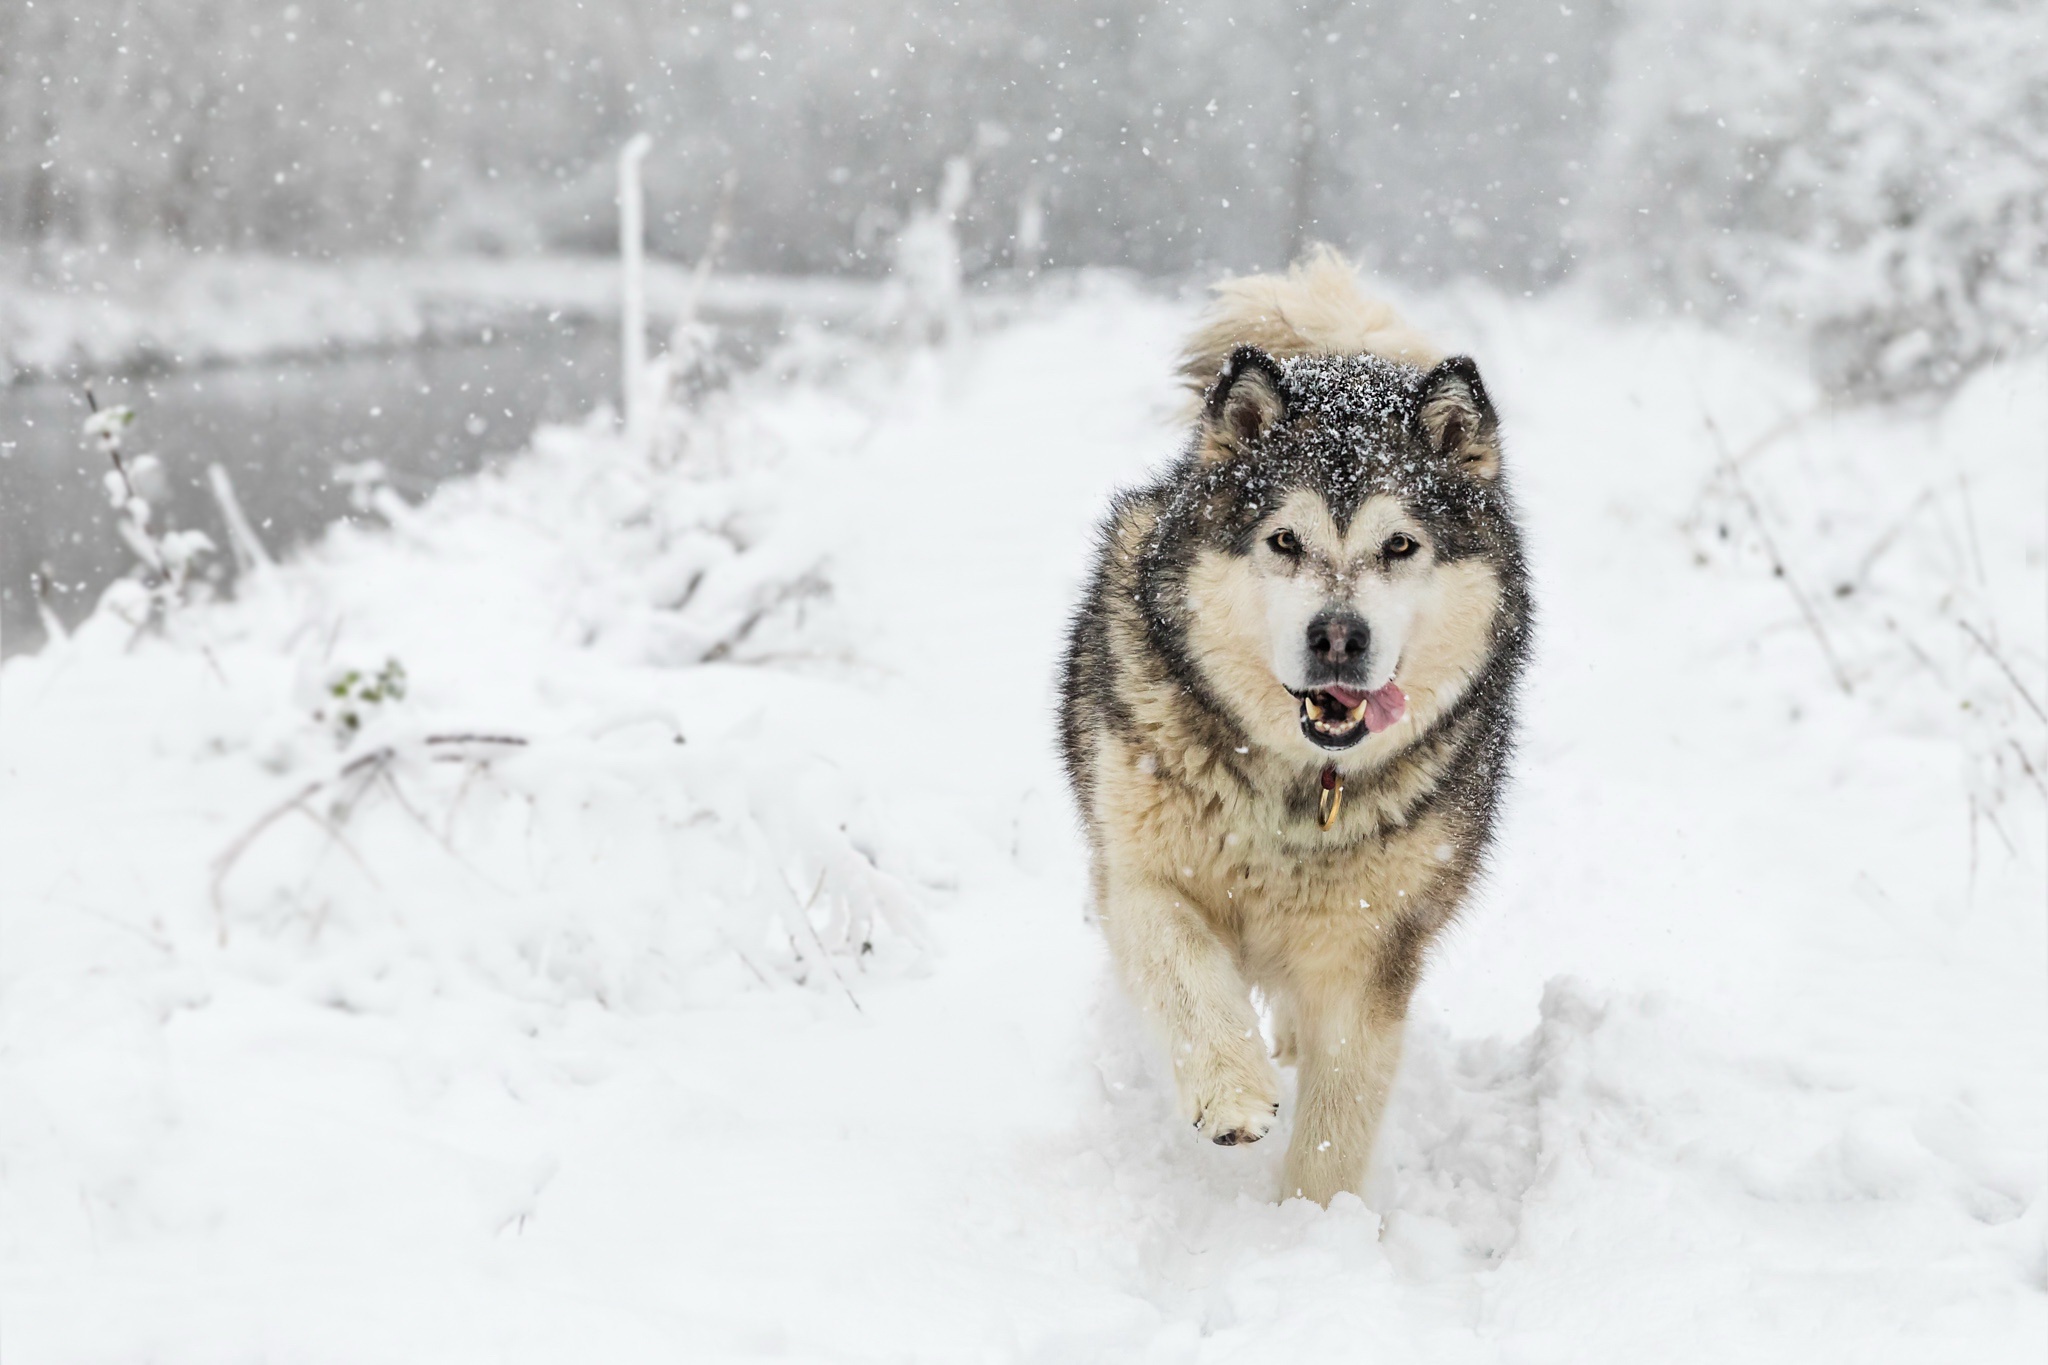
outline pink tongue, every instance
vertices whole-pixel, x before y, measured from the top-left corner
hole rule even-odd
[[[1405,712],[1405,695],[1397,685],[1391,682],[1367,696],[1368,705],[1364,721],[1369,732],[1376,733],[1387,729],[1399,721]]]
[[[1335,686],[1324,689],[1327,695],[1347,710],[1355,709],[1362,700],[1367,704],[1364,722],[1369,732],[1378,733],[1398,722],[1405,712],[1405,696],[1397,684],[1390,682],[1381,688],[1369,693]]]

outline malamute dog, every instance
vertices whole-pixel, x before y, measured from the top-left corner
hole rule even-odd
[[[1488,846],[1510,746],[1516,684],[1528,651],[1531,610],[1525,563],[1504,479],[1498,418],[1472,359],[1442,357],[1360,290],[1352,270],[1326,249],[1286,274],[1229,280],[1183,367],[1204,394],[1185,453],[1153,484],[1116,499],[1066,653],[1061,720],[1065,760],[1088,833],[1095,904],[1124,984],[1165,1033],[1185,1117],[1218,1145],[1256,1142],[1277,1123],[1279,1088],[1249,992],[1255,988],[1271,1008],[1278,1062],[1298,1067],[1298,1099],[1282,1194],[1324,1202],[1361,1182],[1399,1054],[1408,1003],[1430,942],[1458,911]]]

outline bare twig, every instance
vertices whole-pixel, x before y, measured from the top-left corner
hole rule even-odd
[[[2018,850],[1997,818],[1994,810],[1988,804],[1980,807],[1984,819],[1998,835],[2010,855],[2014,857],[2018,857]]]
[[[1723,435],[1710,414],[1703,414],[1703,420],[1720,453],[1722,466],[1730,484],[1752,519],[1776,577],[1784,581],[1807,625],[1814,635],[1836,681],[1845,695],[1853,693],[1853,687],[1836,654],[1817,613],[1776,546],[1761,508],[1743,481],[1737,464],[1729,452]]]
[[[1866,551],[1853,574],[1835,588],[1836,596],[1845,596],[1861,587],[1877,564],[1924,507],[1935,497],[1933,488],[1926,488],[1912,501],[1901,515]]]
[[[793,580],[776,585],[768,597],[745,615],[739,624],[699,655],[699,662],[710,663],[726,660],[741,646],[758,626],[778,609],[791,603],[819,599],[830,594],[830,585],[814,568]]]
[[[1731,456],[1723,449],[1726,462],[1739,468],[1785,437],[1793,433],[1814,417],[1830,409],[1833,405],[1825,400],[1808,408],[1793,412],[1781,418]],[[1713,481],[1722,471],[1717,464],[1716,473],[1703,482],[1696,498],[1695,515],[1702,509],[1697,505],[1711,489]],[[1704,414],[1706,404],[1703,394],[1699,400]]]
[[[2042,796],[2044,800],[2048,800],[2048,783],[2044,783],[2043,779],[2028,757],[2023,747],[2016,739],[2008,738],[2008,743],[2013,750],[2023,770]]]
[[[1746,464],[1783,438],[1793,433],[1813,419],[1832,410],[1835,405],[1830,400],[1823,400],[1808,407],[1788,414],[1768,428],[1732,457],[1732,463],[1738,467]]]
[[[367,860],[347,837],[342,828],[342,822],[345,817],[332,818],[320,814],[302,803],[296,811],[316,823],[328,837],[329,842],[340,849],[374,886],[381,887],[381,883]],[[354,801],[360,800],[372,779],[366,776],[363,786],[344,807],[344,812],[353,808]]]
[[[767,977],[728,934],[721,932],[720,936],[735,955],[755,976],[764,987],[772,987]]]
[[[391,751],[388,747],[381,747],[349,761],[334,773],[307,783],[284,800],[271,807],[218,855],[213,862],[210,886],[210,899],[216,913],[219,942],[224,946],[227,940],[223,885],[226,877],[246,851],[272,825],[297,810],[327,787],[390,757]]]
[[[1893,616],[1887,614],[1882,621],[1887,630],[1898,638],[1914,659],[1934,677],[1941,686],[1949,687],[1949,681],[1932,659],[1913,637],[1901,627]]]
[[[400,754],[399,744],[385,744],[352,758],[330,774],[306,783],[260,816],[216,857],[211,867],[210,898],[216,914],[218,939],[224,947],[228,938],[224,892],[225,880],[250,847],[272,826],[293,812],[301,812],[327,828],[329,833],[369,874],[369,868],[341,836],[337,825],[307,809],[307,803],[322,793],[358,775],[366,775],[363,786],[355,793],[358,799]],[[529,741],[517,735],[459,733],[426,736],[419,744],[434,747],[467,745],[526,746]]]
[[[436,830],[425,816],[405,794],[394,776],[391,766],[387,764],[378,771],[378,778],[402,811],[454,862],[493,890],[510,896],[512,892],[463,855],[455,846],[451,838]],[[483,766],[480,762],[471,765],[471,773]],[[463,780],[465,790],[469,779],[467,774]]]
[[[1960,627],[1992,660],[2004,674],[2022,701],[2044,724],[2048,724],[2048,713],[2034,697],[1998,650],[1966,619],[1958,617],[1957,622]]]
[[[798,904],[798,916],[818,947],[824,964],[858,1013],[865,1013],[858,1000],[832,962],[831,954],[810,918],[810,913],[823,889],[827,873],[822,869],[809,899]],[[795,896],[785,879],[782,884],[794,903]]]

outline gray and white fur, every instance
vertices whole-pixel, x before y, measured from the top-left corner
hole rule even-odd
[[[1442,356],[1359,288],[1352,269],[1326,250],[1282,275],[1230,280],[1184,367],[1204,388],[1185,451],[1154,483],[1116,498],[1070,638],[1062,684],[1061,745],[1090,846],[1094,903],[1124,985],[1162,1031],[1187,1119],[1220,1145],[1259,1141],[1278,1121],[1277,1063],[1299,1068],[1283,1194],[1325,1202],[1362,1181],[1426,951],[1469,894],[1491,838],[1512,740],[1516,687],[1530,648],[1531,590],[1502,459],[1499,418],[1473,360]],[[1272,1007],[1275,1046],[1270,1057],[1250,997],[1253,986]]]

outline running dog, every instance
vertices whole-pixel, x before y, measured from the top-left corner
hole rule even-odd
[[[1228,280],[1182,369],[1202,398],[1185,451],[1154,483],[1115,499],[1065,656],[1061,712],[1062,751],[1091,848],[1093,901],[1123,983],[1166,1036],[1183,1115],[1217,1145],[1257,1142],[1278,1122],[1277,1062],[1298,1067],[1298,1099],[1281,1194],[1325,1202],[1360,1185],[1399,1057],[1407,1008],[1430,944],[1461,907],[1489,846],[1511,744],[1516,686],[1530,647],[1531,589],[1503,470],[1499,420],[1473,360],[1443,356],[1360,289],[1353,270],[1326,248],[1282,275]],[[1270,1059],[1250,992],[1270,1006],[1275,1055]]]

